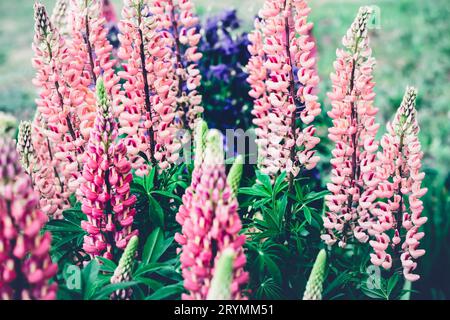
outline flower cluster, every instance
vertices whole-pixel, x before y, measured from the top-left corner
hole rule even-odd
[[[74,74],[80,67],[73,63],[73,69],[67,70],[72,59],[64,39],[50,21],[43,5],[38,2],[35,5],[35,36],[33,46],[35,54],[33,64],[37,72],[34,83],[39,90],[39,99],[36,100],[40,123],[35,123],[34,126],[41,125],[40,130],[44,132],[57,163],[56,165],[63,181],[63,194],[66,199],[77,189],[80,176],[80,162],[85,140],[77,124],[82,120],[78,116],[80,108],[84,103],[84,97],[79,95],[77,91],[73,89],[73,83],[69,80],[79,81],[78,75]]]
[[[122,94],[122,103],[119,109],[120,133],[127,135],[126,144],[132,157],[132,165],[138,175],[142,175],[148,172],[148,165],[139,154],[144,154],[153,167],[158,165],[160,169],[166,169],[178,159],[181,145],[177,135],[178,128],[193,128],[193,122],[202,111],[200,106],[201,98],[195,89],[199,85],[200,78],[194,62],[200,58],[195,47],[199,39],[194,27],[197,21],[190,12],[191,6],[190,1],[180,1],[179,5],[181,12],[177,15],[172,1],[158,1],[126,0],[122,15],[122,20],[119,24],[121,46],[117,54],[124,62],[124,70],[118,73],[125,82]],[[190,46],[183,55],[180,50],[182,43]],[[187,95],[185,88],[191,91]],[[190,62],[187,67],[182,64]],[[179,28],[178,23],[183,24]]]
[[[250,95],[255,99],[252,113],[255,117],[253,122],[257,126],[256,133],[258,137],[257,142],[259,149],[259,167],[263,173],[274,175],[281,171],[289,172],[291,177],[295,177],[301,168],[310,169],[314,168],[319,159],[315,154],[314,148],[320,140],[315,135],[316,128],[310,124],[321,111],[315,91],[319,81],[315,68],[316,58],[312,55],[315,45],[309,36],[313,25],[307,20],[310,9],[305,0],[266,0],[263,7],[259,13],[259,19],[255,19],[255,29],[249,36],[251,43],[248,48],[252,56],[247,67],[249,72],[248,81],[251,87]]]
[[[331,194],[326,196],[326,202],[328,209],[324,218],[324,226],[328,232],[321,237],[330,246],[339,240],[339,246],[344,247],[350,237],[354,236],[359,242],[366,242],[368,238],[367,230],[370,226],[370,212],[376,197],[375,191],[379,181],[376,172],[378,143],[374,140],[379,126],[375,121],[375,116],[378,110],[373,105],[375,94],[373,90],[374,85],[372,73],[374,62],[368,42],[367,25],[371,12],[369,7],[362,7],[343,40],[344,49],[337,50],[337,59],[334,64],[335,72],[331,76],[332,84],[332,92],[328,93],[332,107],[328,114],[334,124],[329,130],[329,137],[335,144],[332,154],[332,163],[331,182],[326,185]]]
[[[378,169],[380,182],[376,191],[378,198],[388,200],[384,202],[379,202],[374,211],[374,222],[371,227],[374,239],[369,242],[375,251],[371,255],[371,262],[375,265],[388,269],[394,267],[394,262],[400,260],[405,278],[410,281],[415,281],[419,279],[419,275],[412,273],[418,265],[414,260],[425,254],[425,250],[419,249],[420,241],[424,237],[424,232],[419,232],[419,228],[427,221],[427,217],[422,217],[423,205],[420,199],[428,190],[420,186],[425,174],[420,172],[422,153],[418,136],[419,129],[416,117],[415,102],[417,91],[413,88],[407,88],[401,105],[397,112],[393,121],[387,125],[387,132],[381,140],[382,151],[378,155],[380,162]],[[389,246],[392,250],[392,254],[388,253]]]
[[[131,237],[137,234],[137,230],[133,230],[133,224],[135,212],[134,204],[136,200],[135,196],[130,194],[130,183],[132,179],[131,167],[126,155],[126,146],[121,142],[116,142],[118,132],[107,90],[100,77],[97,85],[98,109],[91,135],[84,157],[84,164],[83,177],[85,181],[80,185],[80,190],[83,195],[82,204],[82,211],[87,215],[88,220],[82,222],[82,228],[88,232],[84,240],[83,249],[92,256],[101,256],[112,260],[115,256],[115,249],[124,250]]]
[[[158,30],[168,46],[171,48],[171,60],[175,71],[174,78],[174,88],[176,92],[177,116],[185,129],[193,129],[196,121],[204,108],[200,106],[202,98],[196,89],[200,86],[201,76],[197,66],[198,61],[202,58],[202,54],[198,50],[198,46],[201,36],[198,31],[198,18],[194,15],[193,4],[191,0],[156,0],[152,11],[158,18]]]
[[[14,142],[8,139],[0,138],[0,296],[1,300],[10,299],[37,299],[50,300],[56,298],[57,283],[50,284],[49,280],[57,273],[57,265],[52,263],[49,253],[51,237],[48,232],[41,234],[41,229],[47,221],[46,215],[38,208],[39,202],[37,194],[33,190],[30,178],[21,168]]]
[[[63,194],[64,186],[58,170],[58,162],[55,158],[50,141],[46,135],[46,131],[42,128],[44,127],[42,117],[38,111],[33,121],[31,133],[31,139],[33,143],[34,157],[35,162],[31,174],[35,190],[40,194],[40,209],[49,216],[55,219],[58,219],[62,217],[62,211],[70,206],[68,200]]]
[[[199,49],[203,56],[199,63],[199,68],[203,77],[201,86],[199,90],[203,95],[204,115],[211,127],[216,128],[222,131],[238,127],[244,129],[250,128],[250,107],[254,102],[247,92],[251,89],[246,81],[247,75],[244,70],[250,57],[247,47],[249,43],[247,33],[238,33],[237,29],[241,26],[235,10],[227,10],[209,18],[202,24],[201,32],[203,36],[199,44]]]
[[[230,283],[231,299],[242,299],[241,286],[247,282],[248,274],[242,269],[247,261],[242,247],[245,242],[245,235],[238,235],[242,227],[237,210],[238,206],[237,199],[232,194],[225,172],[222,135],[216,130],[210,130],[207,136],[206,148],[201,166],[201,176],[199,181],[195,182],[195,189],[187,207],[189,211],[185,212],[182,227],[183,234],[176,234],[176,241],[183,247],[180,258],[185,288],[189,291],[189,295],[183,295],[183,299],[206,299],[221,256],[227,248],[231,248],[235,254],[233,265],[232,279]]]

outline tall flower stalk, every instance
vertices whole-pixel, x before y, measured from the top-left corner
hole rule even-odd
[[[406,91],[402,102],[392,122],[387,125],[387,132],[381,140],[382,151],[378,155],[380,163],[378,169],[381,180],[377,190],[377,197],[388,201],[378,203],[374,211],[375,217],[372,226],[373,240],[369,241],[375,252],[371,254],[371,262],[375,265],[395,271],[402,265],[404,278],[409,281],[416,281],[421,277],[413,272],[417,266],[416,259],[425,254],[425,250],[419,248],[420,242],[424,235],[419,229],[428,219],[422,216],[423,204],[420,198],[424,196],[428,189],[420,187],[425,175],[421,170],[421,161],[423,154],[418,138],[419,128],[417,121],[417,113],[415,107],[417,92],[415,88],[409,87]]]
[[[222,135],[217,130],[211,130],[208,134],[204,159],[201,165],[202,174],[196,186],[189,207],[189,211],[185,213],[188,217],[184,221],[182,230],[183,234],[176,237],[177,242],[182,245],[181,256],[180,258],[185,287],[189,294],[183,294],[183,299],[196,299],[203,300],[207,298],[211,283],[217,269],[222,254],[230,247],[235,253],[230,290],[230,299],[240,299],[244,298],[241,291],[243,285],[248,281],[248,274],[242,269],[247,261],[242,247],[245,242],[245,235],[239,235],[242,225],[237,211],[238,207],[237,200],[233,195],[227,181],[225,170]]]
[[[171,54],[170,58],[175,72],[173,75],[174,85],[173,89],[176,93],[176,108],[178,121],[181,121],[181,127],[187,130],[193,129],[196,121],[204,110],[201,104],[202,98],[196,89],[200,86],[201,77],[197,62],[201,59],[202,55],[198,50],[198,44],[201,37],[198,26],[199,22],[198,18],[194,13],[194,8],[193,1],[189,0],[153,0],[153,5],[152,13],[158,17],[158,29],[167,46],[171,47]]]
[[[134,204],[137,198],[130,193],[130,183],[132,179],[131,166],[126,155],[126,147],[121,141],[117,141],[118,135],[117,124],[113,116],[113,111],[106,88],[101,78],[97,82],[97,113],[89,142],[85,154],[83,176],[85,180],[80,186],[80,190],[83,196],[82,201],[82,210],[87,216],[88,220],[82,222],[82,228],[89,233],[84,239],[83,249],[92,256],[102,256],[111,260],[117,257],[117,250],[124,250],[131,237],[137,234],[138,230],[133,230],[133,224],[135,212]]]
[[[255,22],[255,30],[248,36],[251,43],[248,48],[252,56],[247,67],[249,74],[248,81],[252,88],[249,94],[254,98],[254,105],[252,113],[255,117],[253,121],[256,126],[257,142],[259,149],[259,166],[262,172],[273,176],[282,171],[286,171],[291,182],[296,177],[302,167],[309,169],[314,168],[319,159],[315,154],[314,148],[320,140],[315,135],[316,128],[310,124],[321,111],[315,91],[319,81],[315,68],[316,60],[312,53],[316,44],[310,38],[309,33],[313,26],[308,20],[310,9],[305,0],[266,0]]]
[[[23,300],[36,299],[51,300],[56,298],[57,283],[49,284],[50,279],[57,273],[57,265],[52,263],[49,253],[51,242],[51,237],[49,233],[41,233],[41,229],[47,221],[47,217],[39,208],[39,199],[32,186],[30,177],[22,170],[14,142],[2,137],[0,141],[0,296],[1,300],[18,299]]]
[[[342,42],[344,49],[337,50],[337,59],[334,64],[335,72],[331,74],[332,92],[327,93],[331,101],[332,109],[328,113],[334,125],[329,129],[329,137],[335,144],[332,154],[332,163],[331,182],[326,185],[331,194],[326,196],[326,204],[328,209],[324,218],[324,225],[326,232],[322,237],[326,244],[333,245],[337,240],[340,247],[344,247],[351,239],[356,239],[361,242],[366,242],[368,238],[367,230],[370,226],[370,215],[376,196],[375,192],[378,181],[376,171],[377,162],[376,155],[378,144],[375,139],[379,126],[375,121],[375,116],[378,110],[373,105],[375,94],[373,90],[374,85],[372,73],[375,62],[371,55],[371,50],[369,45],[367,24],[371,15],[371,9],[367,7],[361,7],[356,18],[352,24]]]
[[[122,13],[122,19],[119,25],[120,33],[119,38],[121,46],[118,52],[119,58],[124,61],[123,66],[124,70],[118,73],[124,81],[121,105],[118,111],[118,115],[120,126],[119,132],[126,135],[125,142],[130,153],[132,166],[138,175],[145,175],[148,171],[148,165],[165,169],[175,162],[178,158],[181,145],[177,139],[176,112],[176,95],[175,68],[171,60],[172,50],[166,38],[157,29],[158,24],[162,23],[159,18],[160,10],[156,1],[142,0],[126,0]]]
[[[80,176],[80,161],[84,148],[84,138],[77,125],[82,119],[78,117],[79,108],[83,103],[83,96],[79,96],[68,80],[72,76],[75,69],[68,71],[68,62],[71,58],[65,41],[50,21],[43,5],[38,2],[35,5],[35,35],[33,45],[35,56],[32,63],[37,72],[36,76],[33,82],[39,90],[39,97],[36,101],[38,112],[40,116],[40,122],[33,125],[41,125],[41,129],[48,139],[49,144],[53,151],[53,156],[57,162],[56,166],[61,175],[63,186],[63,196],[67,199],[71,193],[75,191],[78,185]]]

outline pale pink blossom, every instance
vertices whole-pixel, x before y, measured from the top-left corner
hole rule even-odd
[[[126,135],[125,142],[127,146],[133,168],[138,176],[148,173],[148,165],[165,169],[177,160],[180,146],[177,136],[176,114],[177,102],[177,84],[175,78],[175,68],[172,57],[172,50],[164,33],[157,30],[157,26],[161,24],[158,4],[152,1],[126,0],[122,13],[122,19],[119,25],[120,32],[119,39],[121,43],[118,53],[119,58],[124,61],[123,70],[118,74],[124,81],[121,104],[118,110],[119,132]]]
[[[334,125],[329,128],[329,139],[335,143],[330,162],[332,166],[331,181],[326,186],[331,193],[325,198],[328,209],[324,218],[324,225],[326,232],[322,237],[326,244],[333,245],[337,240],[340,247],[344,247],[350,237],[362,242],[367,242],[368,238],[367,230],[371,224],[370,218],[376,196],[375,191],[379,181],[376,172],[377,161],[376,156],[378,145],[375,139],[379,126],[374,119],[378,109],[373,106],[374,94],[373,89],[374,85],[372,72],[375,61],[371,56],[367,32],[367,24],[371,14],[371,9],[367,7],[361,7],[355,20],[342,41],[345,48],[336,50],[337,58],[334,64],[335,72],[331,74],[332,86],[332,91],[328,93],[332,108],[328,113]]]
[[[33,65],[37,72],[33,82],[39,90],[39,97],[36,101],[37,109],[41,117],[42,131],[48,139],[49,144],[52,149],[54,158],[62,180],[64,188],[62,192],[63,197],[67,199],[77,188],[81,167],[79,161],[84,149],[85,140],[79,128],[79,123],[83,120],[79,116],[79,110],[83,103],[83,99],[68,81],[68,77],[72,77],[76,69],[72,69],[72,73],[68,72],[68,62],[71,58],[66,42],[49,20],[47,13],[43,5],[38,2],[35,5],[35,35],[33,45],[34,55]]]
[[[247,66],[249,74],[248,81],[251,86],[250,96],[254,98],[254,105],[252,113],[255,117],[253,121],[257,127],[256,131],[259,150],[259,167],[265,174],[274,175],[281,171],[286,171],[295,177],[301,168],[310,169],[314,168],[319,159],[315,154],[314,148],[320,140],[315,134],[316,129],[311,123],[321,111],[316,94],[319,79],[316,71],[315,44],[310,34],[313,24],[307,20],[310,9],[305,0],[266,0],[255,22],[255,29],[249,36],[250,44],[248,48],[252,56]]]
[[[417,266],[416,259],[425,254],[425,250],[419,249],[420,241],[425,234],[419,231],[420,227],[427,221],[427,217],[422,217],[423,204],[420,198],[427,192],[427,188],[422,188],[421,183],[425,176],[421,169],[421,160],[423,155],[418,137],[419,130],[415,106],[417,91],[413,88],[407,88],[401,105],[397,112],[393,121],[387,125],[387,132],[381,140],[382,152],[378,153],[379,162],[378,171],[380,182],[376,191],[377,197],[387,202],[379,202],[374,213],[374,221],[372,227],[372,232],[374,239],[370,243],[375,252],[371,256],[371,263],[389,269],[394,265],[395,269],[401,261],[405,278],[410,281],[417,281],[421,277],[413,272]]]

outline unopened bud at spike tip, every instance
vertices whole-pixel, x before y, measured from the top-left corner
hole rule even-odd
[[[206,146],[206,138],[208,131],[208,127],[207,123],[203,120],[199,120],[196,124],[195,128],[194,129],[194,136],[195,158],[195,166],[199,166],[202,162],[204,158],[204,154]]]
[[[211,282],[211,286],[208,293],[207,300],[231,300],[231,288],[233,276],[233,265],[235,258],[235,254],[233,249],[227,247],[222,253],[222,254],[217,261],[214,269],[215,271]]]
[[[129,241],[122,255],[111,279],[111,283],[115,284],[132,280],[131,279],[132,267],[133,267],[134,261],[138,247],[138,236],[133,236]],[[132,289],[123,289],[115,292],[111,295],[111,299],[130,299],[132,294]]]
[[[322,300],[323,283],[325,279],[326,264],[327,260],[327,255],[325,249],[322,249],[318,254],[309,277],[304,294],[303,300]]]
[[[235,160],[228,174],[227,179],[229,185],[234,196],[237,196],[239,187],[241,180],[243,172],[244,163],[244,159],[242,155],[238,155]]]

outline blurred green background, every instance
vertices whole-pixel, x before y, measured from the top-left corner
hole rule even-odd
[[[424,241],[428,252],[419,265],[424,279],[418,282],[417,289],[421,291],[420,297],[450,299],[450,203],[448,190],[450,183],[449,171],[450,155],[450,0],[395,0],[373,1],[345,0],[316,0],[309,3],[312,8],[311,19],[315,24],[314,34],[318,42],[319,56],[318,66],[322,81],[321,94],[324,112],[331,108],[324,94],[330,85],[329,75],[335,56],[335,49],[340,46],[341,39],[361,5],[376,5],[379,9],[379,27],[372,30],[371,39],[373,54],[377,60],[375,75],[377,97],[376,104],[380,109],[379,120],[383,124],[390,119],[401,101],[405,86],[412,85],[419,88],[418,108],[421,131],[420,137],[425,151],[426,186],[430,189],[425,199],[425,214],[431,218],[426,227],[427,236]],[[10,112],[20,119],[31,117],[34,112],[35,91],[31,83],[34,73],[31,65],[33,29],[33,0],[21,0],[7,1],[1,0],[0,5],[0,111]],[[225,0],[221,1],[195,0],[198,12],[202,18],[224,9],[237,8],[239,16],[243,21],[243,31],[250,31],[253,18],[264,0]],[[44,4],[51,8],[56,0],[44,0]],[[122,1],[114,0],[119,14]],[[326,136],[324,125],[319,134]]]

